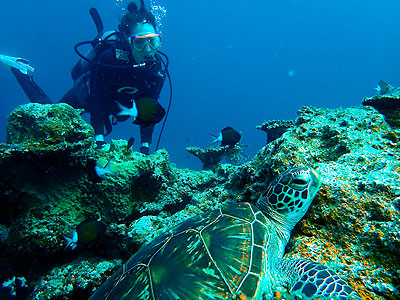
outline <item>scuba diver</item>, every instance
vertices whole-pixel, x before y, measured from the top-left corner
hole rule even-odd
[[[140,125],[141,144],[140,152],[148,155],[155,123],[161,122],[166,113],[164,108],[157,102],[167,76],[170,82],[168,70],[168,57],[163,53],[159,51],[161,44],[160,33],[157,34],[155,16],[144,6],[144,1],[140,0],[140,8],[134,2],[130,2],[127,7],[127,13],[123,15],[117,30],[103,33],[103,24],[96,10],[92,8],[90,13],[96,25],[98,36],[92,41],[79,42],[74,49],[81,58],[71,71],[71,75],[74,81],[74,85],[62,98],[60,102],[69,104],[75,108],[81,108],[90,113],[90,122],[94,129],[96,143],[100,147],[105,143],[103,138],[112,131],[112,126],[133,117],[133,123]],[[34,81],[31,74],[34,70],[25,59],[0,55],[0,62],[8,65],[31,102],[36,103],[48,104],[52,102]],[[86,44],[92,44],[92,49],[85,55],[80,54],[79,47]],[[165,124],[165,118],[161,133]],[[173,95],[171,90],[170,99]],[[159,138],[156,149],[158,148]]]

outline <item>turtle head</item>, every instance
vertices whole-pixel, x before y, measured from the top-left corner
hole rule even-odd
[[[311,167],[295,167],[284,172],[272,181],[266,190],[256,203],[259,208],[270,220],[275,222],[278,226],[279,231],[289,240],[290,232],[306,213],[321,185],[322,179],[320,175]]]

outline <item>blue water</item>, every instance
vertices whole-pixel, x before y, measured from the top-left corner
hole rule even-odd
[[[195,157],[185,151],[185,146],[209,147],[211,140],[209,133],[217,134],[223,127],[230,126],[242,132],[242,143],[251,146],[245,150],[252,157],[265,143],[267,134],[254,128],[269,119],[294,119],[297,111],[303,105],[332,108],[360,105],[363,97],[374,95],[376,83],[381,79],[395,85],[400,85],[399,18],[400,4],[399,0],[355,0],[239,1],[231,0],[173,1],[159,0],[159,4],[166,7],[168,16],[164,19],[162,51],[169,55],[174,95],[171,109],[160,147],[168,150],[172,161],[179,167],[200,168],[201,164]],[[79,41],[92,39],[95,35],[95,28],[87,10],[93,6],[97,7],[103,19],[106,29],[115,29],[123,8],[130,1],[82,0],[59,1],[39,0],[5,0],[1,2],[0,16],[2,32],[0,46],[0,54],[28,58],[36,69],[34,79],[53,100],[59,100],[71,86],[70,70],[77,60],[72,46]],[[13,107],[29,102],[12,75],[4,66],[0,66],[0,141],[5,141],[6,119]],[[129,122],[118,124],[108,139],[128,138],[133,135],[139,141],[139,128]],[[165,108],[168,102],[169,87],[166,82],[160,101]],[[153,137],[155,145],[161,125],[158,125]],[[136,141],[135,150],[140,145]]]

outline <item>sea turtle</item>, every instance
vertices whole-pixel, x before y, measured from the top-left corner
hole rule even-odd
[[[162,300],[223,299],[274,299],[274,292],[279,288],[303,299],[325,298],[334,299],[361,299],[352,288],[332,271],[320,264],[301,259],[291,260],[283,257],[285,248],[289,240],[291,231],[305,214],[319,189],[322,180],[313,168],[297,167],[289,169],[273,180],[255,205],[248,203],[238,203],[188,219],[154,240],[142,248],[133,256],[96,291],[90,300],[107,299],[158,299]]]

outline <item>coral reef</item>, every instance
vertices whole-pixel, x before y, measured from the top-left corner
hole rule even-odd
[[[362,104],[366,106],[371,106],[378,110],[382,114],[384,115],[387,122],[394,128],[400,128],[400,88],[396,88],[389,85],[384,94],[380,93],[372,97],[367,97],[363,99]]]
[[[238,144],[234,146],[225,145],[227,146],[219,146],[211,147],[204,149],[197,147],[187,147],[186,151],[194,155],[199,158],[203,165],[203,170],[213,169],[221,162],[223,158],[226,158],[230,163],[234,164],[238,164],[242,163],[248,158],[243,154],[241,145]]]
[[[282,134],[288,130],[288,129],[294,125],[294,121],[292,120],[269,120],[260,125],[259,124],[256,128],[263,131],[267,133],[267,144],[273,141],[282,136]]]
[[[45,105],[33,103],[17,107],[8,117],[7,132],[8,144],[0,144],[0,171],[5,177],[14,176],[21,177],[20,181],[31,180],[43,181],[56,179],[50,175],[55,171],[57,173],[61,169],[84,168],[91,164],[94,164],[96,159],[94,136],[94,129],[81,118],[79,110],[76,110],[67,104],[63,104]],[[31,177],[32,174],[37,174],[36,178]],[[3,180],[0,185],[5,182]]]
[[[265,186],[274,177],[291,166],[306,165],[314,167],[324,178],[323,186],[303,220],[295,227],[286,255],[305,257],[321,262],[334,269],[356,289],[363,299],[399,299],[400,265],[398,261],[400,245],[400,158],[399,129],[390,126],[379,112],[370,107],[327,109],[304,107],[298,111],[298,116],[282,135],[266,145],[252,160],[239,166],[216,163],[212,169],[199,171],[176,168],[169,160],[168,153],[162,149],[148,156],[136,152],[126,153],[127,141],[116,140],[96,151],[91,131],[75,111],[66,106],[20,106],[9,118],[10,143],[0,145],[0,256],[0,283],[7,283],[14,277],[24,278],[29,289],[29,299],[85,299],[124,261],[141,246],[181,221],[198,214],[235,202],[246,201],[255,203]],[[83,220],[100,215],[107,227],[107,231],[92,244],[75,251],[64,251],[66,242],[62,236],[69,236],[72,229]],[[94,165],[105,166],[109,160],[113,174],[100,182],[92,179]],[[65,124],[71,138],[58,139],[54,132],[43,133],[41,129],[29,130],[21,125],[47,126],[45,131],[57,131],[65,127],[57,122]],[[28,123],[22,123],[24,118],[34,107],[37,112]],[[41,117],[51,110],[58,118],[48,118],[52,125]]]
[[[93,128],[85,122],[80,116],[81,111],[73,108],[67,104],[62,103],[58,104],[49,104],[45,105],[34,103],[23,105],[16,108],[8,117],[7,130],[8,142],[22,146],[28,147],[30,146],[36,150],[44,147],[48,150],[62,147],[92,138],[94,134]]]

